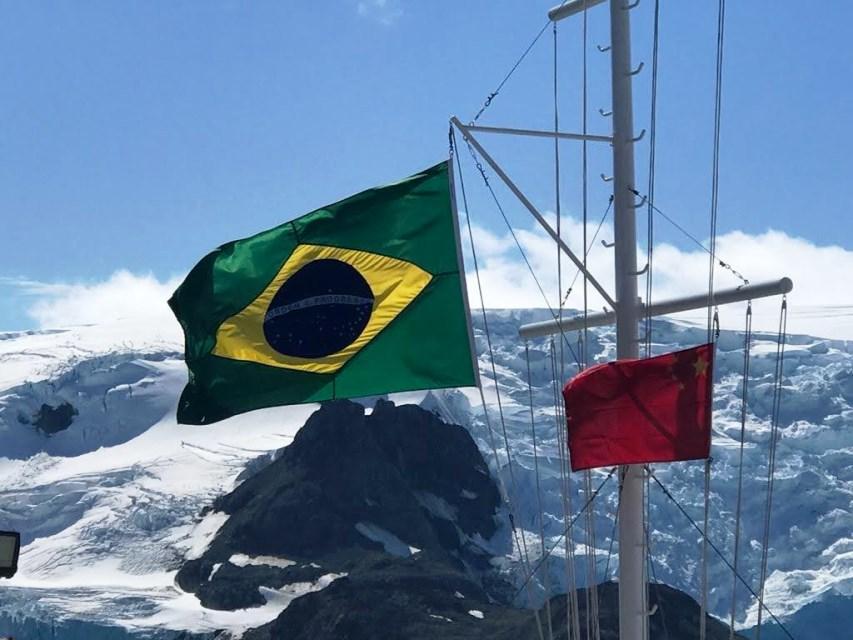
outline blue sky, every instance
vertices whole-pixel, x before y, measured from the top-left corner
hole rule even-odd
[[[426,3],[402,0],[337,0],[328,3],[286,2],[4,3],[2,10],[0,109],[0,212],[0,329],[20,329],[38,324],[28,311],[49,288],[22,283],[95,285],[122,269],[164,281],[184,273],[205,253],[224,241],[247,235],[367,187],[399,178],[446,157],[448,116],[471,117],[545,21],[550,2],[504,0]],[[773,228],[818,246],[838,245],[846,257],[853,248],[853,184],[849,151],[853,146],[853,50],[848,41],[853,5],[823,2],[819,10],[804,11],[802,3],[784,0],[774,3],[728,3],[722,140],[719,230],[757,235]],[[710,182],[716,2],[665,3],[661,9],[657,204],[702,238],[707,236]],[[549,30],[482,118],[482,123],[546,128],[552,126],[552,37]],[[548,142],[495,140],[493,151],[543,210],[553,209],[553,149]],[[560,109],[564,130],[580,129],[580,20],[559,25]],[[607,11],[601,6],[589,14],[589,130],[606,133],[609,122],[596,112],[609,107],[608,58],[593,47],[607,41]],[[635,87],[637,129],[648,126],[652,0],[644,0],[634,14],[634,59],[647,61]],[[580,213],[579,146],[567,142],[562,148],[564,212]],[[470,162],[466,168],[476,222],[486,233],[502,234],[497,214],[477,188]],[[599,215],[607,198],[607,186],[596,177],[590,181],[589,216]],[[610,172],[607,148],[590,150],[590,176]],[[645,185],[648,137],[637,148],[638,182]],[[531,228],[525,214],[502,192],[514,225]],[[689,243],[660,222],[661,240],[689,250]]]

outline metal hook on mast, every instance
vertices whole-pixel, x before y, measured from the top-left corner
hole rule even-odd
[[[649,263],[647,262],[643,268],[637,271],[633,272],[631,272],[631,275],[638,276],[645,274],[648,271],[649,267]]]
[[[635,8],[640,4],[640,0],[636,0],[632,3],[628,3],[626,4],[621,8],[624,10],[631,10]]]
[[[646,132],[646,129],[642,129],[639,135],[635,136],[637,137],[630,138],[630,141],[633,143],[639,142],[644,136]]]
[[[605,182],[610,182],[614,179],[613,178],[612,176],[607,176],[603,173],[600,174],[601,179]]]
[[[600,45],[596,45],[599,52],[604,53],[610,50],[611,46],[610,45],[604,46]]]
[[[639,202],[635,202],[630,206],[635,209],[639,208],[645,205],[647,201],[647,196],[643,195],[640,201]]]
[[[635,69],[631,71],[627,72],[627,75],[632,76],[639,74],[642,70],[644,66],[644,62],[641,61]]]
[[[599,108],[598,111],[602,117],[608,117],[612,115],[612,111],[608,110],[609,111],[605,111],[603,108]]]
[[[615,242],[613,242],[609,243],[604,240],[601,240],[601,244],[606,248],[611,248],[615,246]]]

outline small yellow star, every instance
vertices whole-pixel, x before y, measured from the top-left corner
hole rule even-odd
[[[705,375],[709,365],[708,361],[704,358],[700,356],[693,364],[694,368],[696,377],[704,376]]]

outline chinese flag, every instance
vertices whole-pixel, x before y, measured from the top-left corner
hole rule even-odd
[[[597,467],[630,464],[700,459],[709,457],[712,407],[712,371],[714,348],[711,343],[698,347],[645,359],[617,361],[592,367],[584,371],[567,383],[563,391],[568,425],[568,439],[573,471]]]

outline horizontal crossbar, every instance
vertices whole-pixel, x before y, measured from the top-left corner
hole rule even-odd
[[[549,10],[548,15],[549,19],[555,22],[582,12],[585,10],[602,3],[605,0],[573,0],[561,4]]]
[[[656,302],[647,307],[640,302],[640,315],[660,316],[685,311],[785,294],[792,290],[794,284],[790,278],[784,277],[778,280],[716,291],[710,300],[706,293],[687,297]],[[582,314],[561,320],[563,321],[551,320],[527,324],[520,327],[519,334],[525,340],[578,330],[588,327],[604,326],[615,323],[616,315],[615,310],[587,314],[586,320]]]

